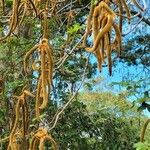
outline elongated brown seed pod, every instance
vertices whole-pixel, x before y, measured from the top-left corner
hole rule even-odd
[[[10,28],[6,36],[0,38],[0,41],[2,41],[9,37],[14,30],[16,29],[18,22],[18,9],[20,0],[13,0],[13,4],[12,15],[10,22],[10,24],[9,28]]]
[[[44,150],[44,139],[46,139],[42,137],[40,140],[39,149],[40,150]]]
[[[46,139],[50,141],[52,144],[53,150],[58,150],[58,148],[57,144],[53,138],[49,135],[50,136],[46,136]]]
[[[45,64],[45,51],[43,50],[41,50],[41,81],[42,79],[41,83],[42,91],[43,102],[40,107],[40,109],[44,109],[46,106],[48,102],[48,92],[46,88],[47,87],[46,80],[45,69],[46,71]]]
[[[122,4],[124,7],[127,14],[128,19],[130,22],[131,16],[130,10],[125,0],[120,1],[122,2]]]
[[[41,84],[41,77],[40,75],[38,82],[37,91],[36,98],[35,111],[37,120],[40,120],[39,116],[40,114],[39,109],[40,103],[40,99],[42,98],[40,98]]]
[[[97,48],[99,44],[99,42],[106,33],[109,32],[112,26],[114,18],[112,16],[108,15],[107,18],[108,18],[107,23],[101,32],[99,32],[93,46],[92,51],[94,52]]]
[[[118,56],[122,55],[121,54],[122,48],[122,38],[121,33],[118,26],[114,23],[113,22],[113,27],[115,31],[116,36],[115,39],[117,41],[118,47]]]
[[[111,53],[111,46],[109,34],[108,32],[105,36],[106,40],[106,45],[107,45],[106,49],[106,53],[108,61],[108,65],[109,73],[110,77],[112,74],[112,66]]]
[[[123,7],[121,1],[122,0],[117,0],[119,12],[119,17],[120,15],[119,20],[119,28],[122,35],[122,28],[123,16],[122,17],[123,11]]]
[[[25,54],[23,63],[24,65],[24,72],[27,73],[27,65],[28,67],[27,62],[30,56],[39,46],[40,45],[36,45],[32,48]]]
[[[20,104],[20,99],[19,99],[16,105],[15,114],[16,114],[14,124],[11,131],[9,138],[8,150],[10,146],[11,150],[15,150],[16,145],[14,143],[14,139],[15,133],[19,119],[19,114],[20,106],[21,102]]]
[[[92,18],[92,16],[94,11],[95,5],[91,2],[90,10],[87,21],[86,30],[83,40],[83,45],[82,43],[83,47],[86,47],[86,41],[91,29],[92,23],[91,24]]]
[[[141,143],[142,142],[144,142],[145,133],[148,125],[150,123],[150,119],[148,119],[145,123],[142,130],[140,138]]]

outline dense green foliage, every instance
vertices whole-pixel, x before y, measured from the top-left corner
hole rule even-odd
[[[61,18],[64,22],[60,25],[55,17],[49,19],[48,26],[49,24],[48,34],[50,42],[53,47],[53,54],[55,67],[53,79],[54,83],[50,93],[49,103],[47,108],[41,111],[40,119],[41,117],[43,123],[39,123],[35,118],[34,101],[29,98],[29,103],[28,105],[30,109],[29,115],[30,121],[29,132],[33,132],[37,130],[40,125],[49,128],[53,125],[52,122],[54,116],[66,103],[75,92],[77,92],[77,94],[72,102],[59,117],[56,127],[50,132],[58,144],[61,150],[127,150],[149,150],[150,144],[149,146],[150,140],[149,136],[150,132],[150,127],[148,126],[145,137],[145,143],[140,143],[140,133],[145,121],[147,118],[143,112],[144,109],[150,111],[149,96],[149,77],[134,81],[131,80],[118,82],[113,82],[112,85],[118,85],[124,88],[125,90],[115,94],[111,91],[105,92],[94,91],[93,77],[97,76],[97,64],[92,60],[93,54],[89,55],[83,48],[76,48],[71,55],[69,54],[72,49],[80,39],[85,28],[85,19],[89,10],[88,6],[84,8],[90,1],[82,0],[82,6],[75,4],[72,9],[77,10],[69,25],[67,23],[66,17],[63,11],[61,13]],[[4,41],[0,43],[0,79],[2,78],[6,84],[3,92],[0,96],[0,140],[9,136],[15,116],[14,115],[16,102],[13,98],[14,95],[19,95],[25,85],[35,93],[36,91],[36,84],[38,76],[38,73],[31,70],[28,71],[33,73],[29,75],[25,75],[23,68],[23,62],[24,56],[29,49],[38,42],[41,36],[40,20],[33,20],[25,17],[23,24],[17,29],[16,33],[13,34]],[[125,46],[120,61],[127,62],[128,66],[141,65],[145,67],[147,75],[149,72],[150,63],[149,58],[150,46],[149,41],[150,37],[148,34],[144,37],[139,35],[139,36],[131,40]],[[64,48],[66,53],[69,56],[63,64],[59,68],[59,62]],[[0,16],[0,35],[4,33],[5,26],[3,26],[3,21]],[[84,74],[85,76],[85,81],[82,90],[76,91],[82,80]],[[0,149],[5,150],[8,143],[6,138],[1,144]],[[6,6],[8,10],[12,4],[12,0],[6,0]],[[85,74],[84,71],[88,56],[90,59]],[[132,96],[136,96],[135,102],[128,101]],[[120,63],[115,58],[114,60],[114,64]],[[37,57],[38,53],[34,53],[32,57]],[[71,39],[68,43],[67,36]],[[32,63],[32,58],[29,63]],[[47,142],[47,149],[49,146]],[[100,81],[98,84],[101,85]]]

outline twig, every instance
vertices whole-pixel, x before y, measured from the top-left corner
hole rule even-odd
[[[9,135],[8,137],[1,139],[0,138],[0,143],[2,143],[8,140],[9,140]]]
[[[78,93],[78,92],[82,86],[84,82],[86,74],[87,66],[88,66],[88,62],[90,55],[91,54],[89,54],[87,59],[85,68],[83,74],[82,80],[80,85],[79,86],[76,91],[68,101],[63,107],[60,111],[60,113],[59,111],[55,118],[53,126],[48,130],[50,131],[55,128],[57,123],[60,116],[64,111],[67,107],[72,101]]]
[[[125,36],[130,33],[137,28],[137,27],[141,22],[143,20],[143,16],[134,26],[135,27],[133,27],[128,31],[125,33],[121,35],[124,36]]]
[[[142,18],[142,21],[146,23],[146,24],[150,26],[150,20],[148,19],[147,19],[140,14],[138,14],[137,17]],[[137,12],[133,10],[131,10],[131,13],[136,14],[137,14]]]
[[[78,46],[81,42],[83,40],[84,36],[81,37],[81,38],[72,49],[71,51],[62,57],[62,58],[56,65],[58,64],[60,65],[56,68],[54,69],[56,70],[60,68],[64,63],[66,60],[73,52]],[[61,64],[59,64],[59,63],[60,63]]]
[[[77,2],[77,0],[75,0],[75,1],[70,3],[66,5],[58,11],[57,10],[56,15],[59,14],[60,14],[61,11],[73,4]]]
[[[140,140],[142,142],[144,142],[144,138],[147,127],[150,122],[150,119],[148,119],[145,123],[142,130]]]

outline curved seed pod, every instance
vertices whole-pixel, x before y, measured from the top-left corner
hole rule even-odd
[[[18,148],[17,140],[14,134],[13,139],[13,140],[10,146],[10,149],[13,150],[17,150]]]
[[[58,148],[57,144],[53,138],[49,135],[48,134],[47,129],[43,128],[39,128],[38,130],[33,137],[31,141],[29,150],[36,150],[36,146],[39,145],[39,150],[44,150],[44,144],[45,140],[51,141],[49,142],[52,144],[52,148],[55,150],[58,150]]]
[[[10,142],[7,147],[7,150],[11,150]]]
[[[18,22],[18,9],[20,0],[13,0],[13,4],[12,15],[10,23],[10,28],[6,36],[0,38],[0,41],[4,40],[11,35],[12,32],[16,29]]]
[[[98,6],[97,6],[94,11],[93,18],[93,41],[95,42],[96,39],[99,31],[99,22],[101,22],[101,21],[103,17],[101,17],[101,20],[98,22],[99,13],[100,11]],[[97,65],[100,72],[101,72],[102,68],[102,60],[100,52],[100,43],[98,47],[95,51],[95,54],[97,58]]]
[[[115,31],[116,35],[115,41],[116,39],[118,46],[118,56],[122,55],[121,54],[122,48],[122,37],[118,26],[114,23],[113,22],[113,27]]]
[[[100,47],[99,51],[100,49],[100,53],[101,57],[103,63],[104,61],[104,50],[105,42],[104,38],[105,34],[100,41]]]
[[[29,150],[36,150],[37,144],[39,142],[37,138],[34,136],[33,136],[31,140],[31,141],[30,145]]]
[[[49,135],[50,136],[46,136],[45,139],[49,140],[52,144],[53,150],[58,150],[58,146],[54,139]]]
[[[24,6],[23,13],[21,19],[19,23],[20,26],[23,21],[28,10],[28,5],[32,5],[30,6],[32,7],[34,11],[36,16],[38,16],[38,12],[36,6],[35,6],[33,1],[31,0],[25,0],[27,1],[23,1],[22,3]],[[19,7],[20,8],[22,8],[21,4]]]
[[[36,137],[32,137],[29,148],[29,150],[33,150],[33,144],[36,139],[34,138]]]
[[[47,134],[47,129],[43,128],[39,128],[35,135],[36,138],[40,139],[46,136]]]
[[[27,9],[28,9],[27,2],[24,1],[22,4],[22,5],[20,5],[20,7],[19,7],[19,13],[21,11],[22,7],[25,7],[23,8],[23,13],[21,17],[21,18],[18,24],[20,26],[22,23],[25,17],[26,14],[27,12]],[[23,6],[22,6],[23,5]]]
[[[3,14],[5,11],[5,4],[4,0],[1,0],[0,3],[1,8],[2,6]]]
[[[88,52],[90,52],[94,53],[93,49],[91,47],[87,47],[84,49]]]
[[[113,13],[113,9],[112,11],[105,2],[101,1],[98,6],[100,8],[98,9],[104,8],[107,12],[109,14],[113,17],[115,17],[116,16],[114,12]]]
[[[28,96],[33,97],[35,97],[35,95],[34,95],[28,91],[26,90],[24,90],[23,93]]]
[[[123,9],[122,5],[121,0],[117,0],[119,12],[119,17],[120,15],[119,20],[119,28],[122,35],[122,26],[123,18],[122,13],[123,15]]]
[[[40,47],[39,45],[39,49],[41,56],[41,85],[42,97],[43,101],[40,107],[38,108],[43,109],[47,106],[48,100],[48,93],[50,86],[51,84],[52,86],[52,81],[53,65],[52,52],[51,52],[52,50],[48,44],[48,40],[44,38],[42,41]]]
[[[45,65],[46,61],[45,60],[45,55],[46,55],[45,51],[45,47],[41,47],[40,51],[41,53],[41,82],[42,92],[43,102],[40,107],[40,109],[44,109],[46,106],[48,102],[48,92],[46,88],[46,78],[45,69],[46,71]]]
[[[147,127],[150,122],[150,119],[148,119],[145,123],[142,130],[140,138],[141,143],[142,142],[144,142],[144,138]]]
[[[100,72],[102,71],[102,60],[100,52],[100,46],[99,44],[97,51],[96,49],[95,54],[97,58],[97,66]]]
[[[31,93],[26,90],[24,90],[22,100],[21,98],[21,103],[22,107],[21,105],[22,109],[22,121],[23,133],[23,137],[24,139],[27,134],[27,130],[28,126],[27,127],[28,123],[28,110],[27,103],[25,97],[26,99],[25,95],[26,96],[25,94],[28,93],[29,97],[31,95],[31,97],[34,95],[31,94],[29,94]]]
[[[91,27],[92,23],[91,25],[92,16],[94,11],[95,5],[92,4],[92,1],[91,3],[89,15],[87,21],[86,30],[83,40],[83,47],[86,47],[86,41],[91,29]]]
[[[124,7],[127,14],[128,19],[130,22],[131,16],[130,10],[125,0],[120,1],[122,2],[122,4]]]
[[[29,121],[28,123],[29,120],[28,107],[26,99],[24,103],[25,117],[25,133],[27,136],[28,127]]]
[[[12,97],[17,98],[18,101],[17,102],[15,110],[15,114],[16,114],[13,127],[12,128],[9,138],[9,144],[7,149],[10,150],[8,149],[12,150],[16,150],[19,148],[16,148],[20,145],[17,142],[17,137],[18,139],[17,135],[21,136],[21,138],[25,138],[25,136],[27,135],[28,115],[28,110],[26,101],[26,97],[27,95],[31,96],[35,96],[33,95],[29,92],[26,90],[24,90],[22,94],[23,95],[18,96],[14,96]],[[20,122],[20,118],[22,122],[21,133],[21,134],[15,131],[18,129],[16,128],[21,126],[18,126],[18,123]],[[22,112],[22,115],[19,114],[21,113],[20,110],[21,108]],[[19,117],[21,116],[21,118]]]
[[[25,2],[23,1],[21,1],[21,3],[18,8],[18,13],[20,16],[21,12],[23,15],[24,10],[22,11],[22,10],[24,7]]]
[[[45,58],[46,63],[47,61],[48,68],[45,69],[49,69],[48,79],[50,83],[50,85],[52,85],[52,81],[53,67],[53,60],[52,51],[53,51],[51,46],[48,44],[48,40],[44,38],[41,43],[42,43],[43,46],[45,50],[46,55],[45,53],[45,57],[47,57],[47,59]]]
[[[51,7],[52,9],[51,14],[55,16],[56,12],[56,7],[57,9],[56,5],[57,7],[57,2],[55,1],[51,1],[50,5],[51,3]]]
[[[47,62],[46,75],[47,73],[47,81],[49,89],[50,89],[51,85],[52,87],[53,81],[52,83],[53,75],[53,65],[51,65],[52,61],[52,59],[50,58],[48,59],[51,59],[50,62]]]
[[[1,78],[0,80],[0,95],[3,94],[4,88],[5,84],[4,86],[4,82]]]
[[[101,32],[99,32],[95,41],[94,40],[94,44],[92,49],[93,53],[97,48],[99,44],[99,42],[106,33],[110,31],[113,23],[114,18],[112,16],[108,15],[107,19],[107,23]]]
[[[18,148],[17,143],[17,139],[15,137],[14,135],[12,138],[11,144],[10,141],[7,147],[7,150],[18,150],[17,146]]]
[[[37,148],[38,143],[39,145],[39,139],[35,138],[35,140],[33,142],[33,149],[31,150],[36,150]]]
[[[32,64],[32,69],[35,71],[39,71],[41,69],[40,65],[41,61],[37,60],[35,60]],[[37,67],[37,65],[38,65],[38,66]]]
[[[38,11],[37,8],[32,0],[28,0],[30,3],[34,11],[36,16],[38,15]]]
[[[48,38],[48,30],[47,17],[48,13],[46,9],[43,13],[43,26],[42,24],[43,28],[43,38]]]
[[[24,104],[23,103],[22,110],[22,121],[23,133],[23,137],[25,137],[26,133],[26,124],[27,112],[26,112]]]
[[[40,4],[41,4],[41,0],[34,0],[34,2],[35,8],[39,8]]]
[[[92,48],[91,48],[88,47],[84,49],[89,52],[93,52],[97,50],[95,49],[98,49],[98,46],[101,40],[104,36],[106,33],[110,31],[113,23],[114,17],[113,17],[110,15],[108,15],[107,18],[107,23],[103,29],[101,29],[103,30],[99,32],[95,40]]]
[[[108,65],[109,73],[110,77],[112,74],[112,66],[111,53],[111,46],[109,33],[108,32],[105,36],[106,40],[106,44],[107,48],[106,49],[106,53],[108,61]]]
[[[100,42],[101,43],[100,52],[102,60],[103,63],[104,61],[104,54],[105,44],[106,46],[105,41],[105,37],[104,39],[105,34],[101,39]],[[107,23],[107,18],[105,17],[102,21],[101,25],[102,31],[103,29]],[[106,32],[106,34],[107,34],[107,33]]]
[[[19,119],[19,114],[20,106],[21,102],[20,104],[20,99],[19,99],[16,105],[15,113],[16,113],[14,124],[11,131],[9,138],[9,145],[7,146],[10,146],[12,150],[15,150],[14,139],[15,133]]]
[[[41,84],[41,77],[40,75],[38,82],[37,91],[36,98],[35,111],[37,120],[40,120],[39,116],[40,114],[39,109],[40,103],[39,105],[40,98]]]
[[[39,43],[38,45],[36,45],[32,48],[25,54],[23,63],[24,65],[24,72],[27,73],[27,61],[32,53],[39,47]]]
[[[40,139],[39,150],[44,150],[44,138],[42,138]]]
[[[48,71],[48,77],[49,85],[52,85],[53,73],[53,61],[52,52],[52,48],[48,46],[47,45],[46,51],[47,57],[47,61],[48,69],[47,67]]]
[[[100,24],[98,24],[99,10],[98,6],[97,6],[94,11],[93,18],[93,27],[92,25],[93,30],[93,34],[94,42],[98,34],[99,26],[98,25]]]

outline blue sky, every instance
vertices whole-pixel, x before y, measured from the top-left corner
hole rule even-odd
[[[112,87],[108,86],[113,82],[118,82],[131,80],[129,81],[137,81],[144,78],[148,80],[148,81],[149,82],[145,81],[145,84],[139,93],[137,93],[138,98],[139,97],[143,97],[142,92],[146,90],[150,91],[150,83],[149,85],[150,79],[150,71],[144,69],[143,65],[132,66],[134,65],[129,66],[125,63],[121,62],[118,60],[117,66],[113,67],[113,73],[111,77],[109,76],[108,69],[107,67],[103,67],[103,69],[101,73],[97,72],[95,76],[95,78],[99,77],[104,79],[101,83],[101,84],[96,85],[96,89],[100,91],[112,91],[116,94],[126,89],[117,85]],[[123,37],[123,44],[128,44],[128,41],[133,39],[138,36],[141,35],[141,36],[150,35],[150,26],[149,26],[144,23],[140,22],[134,30],[130,33]],[[134,27],[136,24],[135,22],[141,21],[138,19],[131,22],[130,26],[127,25],[130,25],[126,22],[124,25],[124,32],[128,32],[128,30],[134,28]],[[133,101],[137,99],[134,96],[130,96],[128,100],[132,102]],[[144,14],[145,19],[146,18],[150,16],[150,10],[148,7],[148,13]],[[95,61],[96,63],[96,58],[92,56],[91,60],[93,64]],[[150,114],[148,111],[144,111],[147,116],[150,116]],[[134,49],[135,48],[137,48],[141,45],[135,45]],[[149,2],[150,4],[150,1],[146,1]],[[150,6],[150,5],[146,5],[149,6]],[[149,68],[150,70],[150,67]]]

